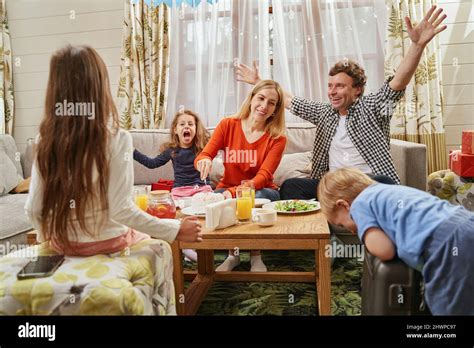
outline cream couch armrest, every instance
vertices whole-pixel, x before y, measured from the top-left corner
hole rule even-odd
[[[391,139],[391,154],[397,171],[400,177],[402,184],[408,186],[416,188],[421,190],[426,191],[427,168],[426,149],[426,145],[394,139]]]

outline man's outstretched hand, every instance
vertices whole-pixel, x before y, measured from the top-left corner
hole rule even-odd
[[[437,11],[434,4],[419,24],[413,27],[411,21],[409,17],[405,17],[405,22],[407,27],[407,31],[410,38],[413,43],[424,47],[431,41],[433,37],[441,32],[447,28],[447,25],[439,26],[447,16],[444,14],[440,16],[443,10],[440,7]]]
[[[236,80],[239,81],[245,82],[250,84],[253,85],[257,84],[260,80],[259,74],[258,72],[258,68],[256,64],[256,61],[253,61],[253,67],[248,66],[244,64],[240,63],[236,66]]]

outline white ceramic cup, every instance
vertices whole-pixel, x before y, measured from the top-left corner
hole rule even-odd
[[[275,210],[261,209],[253,209],[253,212],[252,221],[256,223],[261,226],[270,226],[274,225],[277,220],[277,213]]]

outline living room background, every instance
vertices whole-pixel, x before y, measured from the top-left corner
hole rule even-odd
[[[108,68],[113,96],[117,90],[120,70],[120,54],[122,39],[123,0],[70,0],[66,1],[46,0],[36,2],[16,0],[7,2],[7,8],[13,56],[13,73],[15,92],[15,115],[13,135],[17,142],[19,151],[23,152],[28,138],[35,137],[38,132],[38,126],[42,117],[43,104],[48,73],[49,59],[52,52],[65,43],[77,44],[86,43],[95,48],[104,59]],[[448,29],[440,35],[442,66],[442,79],[444,103],[444,121],[446,129],[446,150],[459,148],[461,140],[461,129],[474,128],[474,82],[471,78],[474,74],[474,14],[471,10],[471,0],[441,0],[437,3],[442,5],[448,15],[447,22]]]

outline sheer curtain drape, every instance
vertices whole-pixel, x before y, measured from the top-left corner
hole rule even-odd
[[[307,0],[280,0],[273,2],[273,21],[274,25],[273,44],[274,79],[282,84],[284,88],[299,96],[313,100],[327,101],[327,85],[329,68],[335,63],[345,58],[355,60],[365,68],[368,79],[368,84],[365,93],[376,91],[382,84],[384,79],[384,55],[383,51],[386,22],[386,8],[384,2],[379,0],[366,1],[348,0],[340,0],[336,1],[328,0],[317,1]],[[299,118],[287,113],[287,122],[302,122]]]
[[[194,7],[188,6],[185,2],[170,8],[170,72],[167,119],[166,126],[170,125],[174,113],[182,109],[191,109],[200,115],[206,126],[214,126],[226,115],[235,114],[250,88],[234,79],[234,64],[239,60],[247,64],[256,59],[260,62],[261,76],[270,79],[269,35],[268,30],[269,15],[268,10],[268,0],[257,0],[242,1],[220,0],[212,5],[205,1]]]

